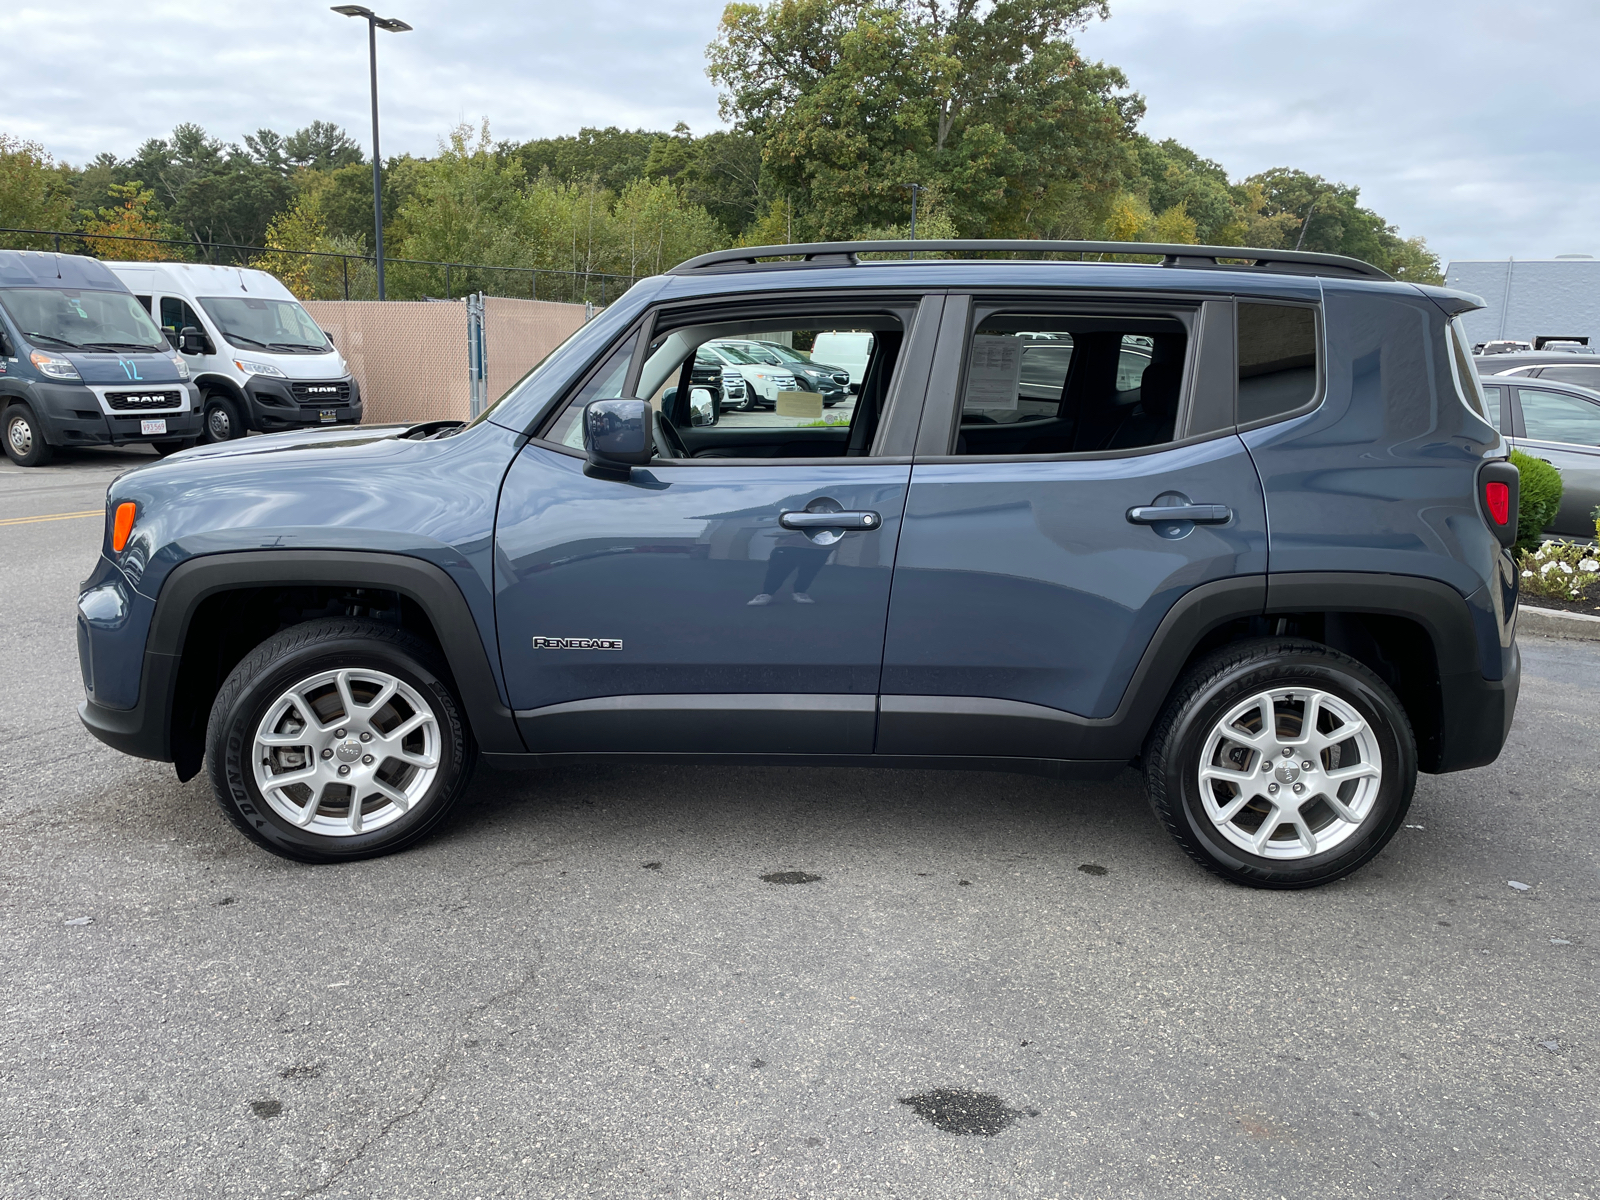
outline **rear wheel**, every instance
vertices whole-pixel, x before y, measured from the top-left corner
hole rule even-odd
[[[204,442],[224,442],[243,437],[246,431],[237,403],[229,397],[215,393],[206,395],[203,414]]]
[[[438,827],[469,783],[477,752],[433,648],[407,632],[369,621],[334,617],[290,628],[258,647],[233,670],[214,702],[208,727],[207,760],[215,795],[229,819],[252,840],[280,856],[307,862],[349,861],[392,853],[417,842]]]
[[[27,467],[40,466],[49,462],[53,456],[53,449],[45,439],[43,426],[30,408],[22,404],[12,404],[0,418],[0,436],[3,440],[6,455],[19,466]]]
[[[1416,782],[1416,749],[1409,722],[1393,691],[1363,664],[1318,643],[1272,638],[1229,646],[1197,664],[1180,682],[1148,741],[1145,756],[1146,788],[1152,807],[1186,852],[1202,866],[1237,883],[1266,888],[1304,888],[1329,882],[1352,872],[1378,854],[1402,823]]]

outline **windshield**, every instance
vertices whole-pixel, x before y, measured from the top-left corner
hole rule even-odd
[[[809,363],[810,359],[804,354],[789,347],[778,345],[772,345],[767,347],[781,362]]]
[[[129,292],[42,288],[0,288],[0,299],[25,338],[42,349],[165,352],[169,348],[150,316]]]
[[[745,365],[758,364],[758,360],[739,347],[720,343],[713,346],[714,351],[723,357],[735,363]]]
[[[284,353],[322,353],[332,349],[326,335],[299,304],[293,301],[247,297],[200,298],[199,302],[230,344],[240,348],[263,349]]]

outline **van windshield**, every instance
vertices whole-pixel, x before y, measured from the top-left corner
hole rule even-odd
[[[249,297],[200,297],[199,303],[229,343],[238,348],[268,350],[281,353],[323,353],[331,350],[331,343],[306,310],[294,301]]]
[[[169,348],[149,315],[131,293],[83,289],[27,288],[0,288],[0,300],[26,340],[43,350],[79,350],[113,352],[168,352]]]

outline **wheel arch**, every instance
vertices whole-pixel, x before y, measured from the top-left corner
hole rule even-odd
[[[206,725],[211,704],[229,672],[256,646],[282,629],[327,615],[364,615],[411,630],[438,648],[477,742],[487,752],[515,753],[524,750],[469,606],[456,583],[436,564],[404,555],[375,552],[278,550],[225,553],[192,559],[174,569],[161,588],[146,648],[147,702],[157,705],[149,718],[164,719],[163,746],[182,780],[197,774],[204,754]]]

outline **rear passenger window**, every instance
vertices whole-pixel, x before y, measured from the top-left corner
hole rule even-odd
[[[1487,419],[1498,430],[1502,429],[1501,422],[1501,389],[1496,386],[1484,386],[1482,390],[1488,413]]]
[[[970,342],[955,454],[988,456],[1091,452],[1156,446],[1174,439],[1188,340],[1184,325],[1174,318],[1115,317],[1001,313],[982,318]]]
[[[1256,302],[1240,302],[1237,307],[1238,333],[1238,387],[1237,418],[1240,425],[1285,415],[1306,405],[1315,397],[1317,389],[1317,345],[1315,309],[1308,307]]]
[[[1539,371],[1539,378],[1569,383],[1600,390],[1600,364],[1594,365],[1548,366]]]

